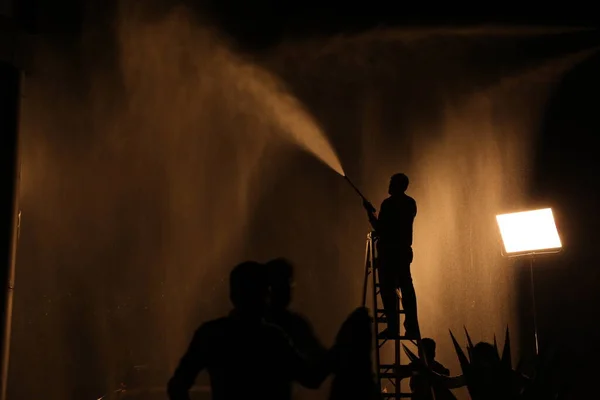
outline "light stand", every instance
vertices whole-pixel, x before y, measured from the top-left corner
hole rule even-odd
[[[510,258],[523,257],[527,257],[529,261],[531,298],[532,302],[532,313],[534,329],[535,349],[536,356],[539,354],[539,347],[535,292],[534,276],[533,267],[536,255],[555,254],[562,250],[562,244],[557,230],[552,211],[550,208],[537,210],[498,215],[496,217],[503,243],[502,255]]]

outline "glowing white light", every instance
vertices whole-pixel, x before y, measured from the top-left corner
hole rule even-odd
[[[518,253],[533,252],[545,250],[557,250],[563,247],[557,230],[552,211],[550,208],[544,209],[498,215],[496,217],[506,252],[507,253]]]

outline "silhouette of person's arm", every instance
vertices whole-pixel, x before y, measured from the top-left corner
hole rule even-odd
[[[435,371],[436,372],[441,375],[446,376],[450,376],[450,371],[445,366],[440,363],[436,361],[434,361]]]
[[[210,338],[207,327],[203,325],[196,332],[186,352],[181,359],[179,364],[173,376],[168,383],[167,391],[170,400],[190,400],[189,393],[190,388],[193,386],[197,376],[206,366],[208,359],[208,353]]]
[[[293,320],[293,331],[288,333],[289,337],[293,338],[292,343],[303,355],[309,358],[322,356],[328,351],[320,341],[313,329],[312,325],[301,315],[297,313],[291,313]]]
[[[386,202],[384,201],[381,206],[378,217],[375,213],[375,209],[370,203],[365,200],[363,203],[363,205],[366,209],[369,221],[374,231],[379,232],[381,229],[381,224],[382,214],[384,218],[389,212],[387,209]]]
[[[276,340],[279,347],[284,358],[284,362],[291,370],[292,378],[305,387],[311,389],[318,389],[332,370],[335,348],[326,352],[321,356],[308,358],[302,355],[283,332],[279,330]]]
[[[440,383],[449,389],[454,389],[466,386],[466,378],[464,375],[454,376],[455,377],[440,375],[435,372],[431,372],[431,376],[434,380],[436,382]]]

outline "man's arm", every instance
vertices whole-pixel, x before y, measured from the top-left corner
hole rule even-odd
[[[167,388],[168,395],[170,400],[190,400],[189,394],[189,390],[193,385],[199,372],[206,367],[207,359],[207,355],[209,344],[206,340],[209,340],[206,327],[202,326],[196,332],[186,352],[181,359],[179,364],[175,371],[173,377],[169,380]]]
[[[377,216],[374,211],[365,206],[368,215],[369,221],[373,229],[377,232],[379,232],[385,229],[384,225],[388,214],[389,215],[388,206],[385,200],[381,205],[380,210]]]
[[[297,349],[298,352],[309,359],[323,356],[328,351],[318,338],[311,325],[307,319],[300,314],[292,312],[293,321],[292,330],[288,333],[294,333],[292,343]]]
[[[365,199],[363,199],[363,206],[366,210],[369,221],[373,229],[373,230],[377,231],[378,221],[377,217],[375,214],[376,210],[372,204]]]
[[[450,376],[450,370],[445,367],[441,364],[440,363],[440,367],[439,371],[440,375],[446,376]]]
[[[301,354],[295,347],[284,332],[278,329],[276,333],[277,338],[274,338],[280,347],[280,354],[284,356],[283,364],[289,368],[293,379],[300,383],[303,386],[310,389],[318,389],[333,369],[334,357],[334,350],[325,351],[320,357],[307,357]]]

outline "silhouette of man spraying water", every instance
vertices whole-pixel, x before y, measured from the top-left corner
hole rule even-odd
[[[409,179],[405,174],[399,173],[391,176],[388,192],[390,196],[382,202],[378,216],[375,215],[375,209],[366,199],[363,204],[368,214],[370,222],[378,237],[377,247],[378,253],[378,270],[381,287],[381,294],[388,327],[382,334],[391,337],[397,337],[399,333],[399,322],[397,288],[401,290],[402,302],[405,314],[405,337],[415,340],[419,335],[416,298],[410,268],[413,258],[412,244],[413,236],[413,223],[417,213],[416,201],[405,193],[409,184]]]
[[[309,388],[318,388],[328,375],[332,364],[327,357],[312,362],[305,359],[297,352],[281,329],[264,322],[269,290],[266,267],[256,262],[246,262],[237,266],[230,274],[230,298],[234,306],[233,311],[226,317],[207,322],[199,327],[168,385],[168,393],[170,400],[189,400],[189,391],[200,371],[207,369],[209,374],[213,400],[226,400],[242,398],[258,398],[266,400],[283,400],[291,398],[291,384],[294,379]]]

